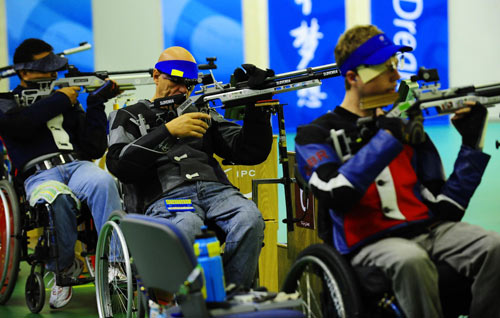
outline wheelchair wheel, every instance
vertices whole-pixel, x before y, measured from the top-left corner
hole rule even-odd
[[[306,317],[361,317],[361,302],[355,279],[349,265],[339,253],[331,247],[325,244],[316,244],[308,247],[300,253],[285,279],[282,290],[288,293],[299,292],[303,302],[302,306],[302,310]]]
[[[120,215],[114,212],[101,230],[98,240],[96,254],[96,274],[95,279],[97,304],[100,317],[120,317],[133,318],[138,317],[137,304],[137,296],[135,288],[128,250],[125,240],[119,226]]]
[[[0,198],[2,202],[0,204],[0,288],[0,304],[3,305],[9,300],[17,280],[19,270],[20,252],[21,248],[19,238],[21,229],[18,199],[16,194],[11,184],[6,180],[0,180]]]
[[[28,277],[26,282],[25,291],[25,297],[26,303],[29,309],[33,313],[39,313],[43,307],[45,302],[45,289],[42,275],[37,272],[32,272]]]

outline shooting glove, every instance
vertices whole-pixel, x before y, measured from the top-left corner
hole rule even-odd
[[[453,124],[462,137],[462,143],[466,145],[475,149],[482,149],[484,140],[483,140],[487,119],[487,111],[486,107],[479,103],[475,103],[477,104],[471,107],[471,111],[460,118],[452,120]]]
[[[121,92],[118,86],[114,81],[110,80],[106,80],[106,82],[100,87],[88,95],[87,100],[87,105],[95,104],[99,104],[107,102],[110,99],[120,94]]]
[[[405,124],[401,118],[395,117],[378,116],[376,119],[376,126],[380,129],[384,129],[390,131],[393,136],[401,142],[403,143],[404,141]]]
[[[271,69],[263,70],[259,68],[252,64],[242,64],[243,69],[241,68],[236,68],[233,74],[236,83],[241,82],[248,81],[249,88],[258,88],[264,82],[267,77],[271,77],[275,75],[275,72]]]

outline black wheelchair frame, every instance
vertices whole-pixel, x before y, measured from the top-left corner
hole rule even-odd
[[[55,216],[51,206],[45,203],[41,203],[31,207],[25,196],[23,182],[4,166],[2,159],[2,173],[0,183],[0,225],[1,232],[0,239],[0,272],[1,276],[0,305],[6,304],[10,298],[18,277],[20,262],[25,260],[31,267],[30,273],[26,281],[25,290],[26,304],[31,312],[36,313],[41,311],[45,302],[45,285],[44,281],[45,265],[51,258],[56,260],[55,278],[59,286],[70,286],[86,284],[94,281],[94,272],[89,256],[94,254],[97,241],[97,234],[92,222],[91,213],[83,203],[77,222],[79,228],[78,233],[78,239],[82,244],[82,251],[81,256],[86,260],[86,264],[89,271],[90,277],[75,278],[63,276],[57,262],[58,251],[57,244],[57,235],[54,229]],[[35,248],[31,252],[29,246],[30,237],[27,232],[42,227],[42,233],[38,238]]]

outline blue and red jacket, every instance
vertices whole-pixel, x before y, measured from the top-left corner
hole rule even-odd
[[[325,240],[331,242],[343,254],[349,253],[366,244],[388,236],[410,237],[422,232],[428,225],[439,220],[457,221],[461,219],[470,200],[482,177],[490,156],[478,150],[462,145],[455,163],[454,170],[448,179],[445,178],[441,160],[434,145],[428,136],[423,144],[415,145],[403,144],[384,130],[379,130],[371,139],[354,147],[351,158],[345,161],[336,153],[329,138],[331,129],[344,130],[346,136],[355,139],[358,134],[356,123],[358,116],[338,106],[334,111],[326,114],[309,124],[298,128],[296,139],[296,159],[299,171],[309,185],[320,204],[319,234]]]

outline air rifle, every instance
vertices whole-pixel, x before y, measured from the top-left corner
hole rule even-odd
[[[334,63],[280,74],[267,78],[260,84],[256,87],[250,88],[248,81],[236,82],[232,80],[228,83],[217,82],[214,77],[211,70],[217,67],[213,64],[214,58],[206,58],[210,62],[205,65],[200,65],[198,69],[209,69],[211,74],[201,74],[197,80],[201,85],[199,90],[195,91],[193,95],[183,101],[179,96],[173,96],[155,100],[155,107],[171,108],[176,111],[178,116],[186,112],[197,111],[205,111],[210,106],[214,107],[220,103],[226,111],[225,118],[237,119],[241,119],[238,111],[234,112],[230,110],[267,98],[271,95],[293,91],[321,85],[323,79],[340,76],[340,71]],[[175,109],[174,104],[180,105]]]
[[[401,117],[407,121],[405,137],[407,143],[416,144],[422,141],[425,135],[423,129],[423,114],[430,114],[430,109],[435,109],[435,115],[451,114],[462,108],[469,107],[466,102],[478,102],[487,107],[500,103],[500,83],[496,83],[478,86],[455,87],[441,90],[437,70],[421,68],[417,74],[408,79],[401,82],[398,92],[373,96],[361,100],[360,108],[365,109],[370,109],[393,104],[393,107],[384,115],[388,117]],[[363,143],[374,135],[374,117],[366,117],[358,120],[357,124],[359,134],[355,136],[347,136],[344,130],[330,130],[330,136],[334,149],[341,160],[346,161],[353,155],[353,149]],[[424,82],[421,86],[417,82]]]
[[[122,71],[110,72],[105,71],[89,72],[81,72],[75,67],[70,65],[64,78],[60,78],[53,80],[37,80],[38,88],[32,88],[23,90],[21,96],[16,96],[18,104],[22,106],[28,106],[40,99],[50,96],[58,88],[73,86],[79,86],[83,88],[83,92],[92,92],[101,86],[107,78],[115,81],[121,90],[130,90],[139,85],[146,85],[155,84],[152,77],[153,69],[143,70]]]

